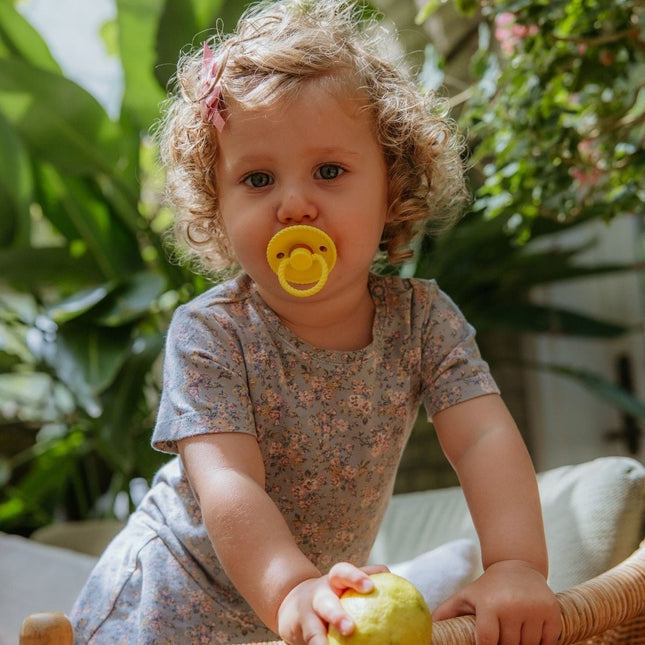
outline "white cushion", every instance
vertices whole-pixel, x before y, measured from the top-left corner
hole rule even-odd
[[[643,533],[643,519],[645,511],[645,467],[634,459],[623,457],[606,457],[578,465],[560,467],[538,475],[550,561],[549,585],[556,591],[563,590],[606,571],[626,557],[636,548]],[[455,488],[395,495],[392,499],[369,561],[391,564],[411,559],[456,538],[477,539],[462,491]]]
[[[465,538],[477,540],[477,535],[474,529],[461,488],[454,487],[445,489],[408,493],[396,495],[391,500],[370,556],[370,562],[392,564],[411,559],[454,539]]]
[[[567,466],[548,471],[541,475],[539,481],[550,561],[549,583],[555,591],[563,590],[598,575],[619,563],[634,551],[643,535],[643,520],[645,509],[645,466],[636,460],[622,457],[607,457],[574,466]]]
[[[479,550],[475,541],[467,539],[458,539],[444,544],[434,549],[405,562],[391,565],[390,570],[412,582],[424,597],[429,608],[432,612],[445,600],[472,581],[481,573]]]
[[[31,613],[47,611],[58,611],[69,613],[76,597],[94,565],[97,558],[57,547],[40,544],[25,538],[0,533],[0,645],[16,645],[23,620]]]

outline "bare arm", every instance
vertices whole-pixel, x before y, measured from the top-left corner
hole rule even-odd
[[[353,625],[338,602],[338,596],[348,586],[364,591],[373,584],[364,572],[346,563],[337,565],[324,577],[300,550],[279,510],[265,491],[263,461],[254,436],[238,433],[224,433],[203,435],[181,440],[179,450],[193,490],[200,504],[205,525],[216,553],[228,577],[266,625],[293,644],[326,645],[326,622],[333,622],[342,633],[350,633]]]
[[[465,494],[481,543],[484,568],[500,560],[516,559],[528,562],[546,576],[548,564],[541,509],[534,469],[527,450],[515,423],[501,398],[496,395],[485,395],[462,403],[438,413],[433,419],[443,450],[456,471]]]
[[[554,595],[547,585],[548,559],[539,497],[535,473],[527,450],[513,419],[498,395],[485,395],[456,405],[437,414],[433,419],[443,450],[459,477],[481,543],[484,575],[448,600],[435,611],[437,620],[469,613],[476,615],[477,642],[530,645],[551,645],[557,641],[560,628],[559,609]]]
[[[264,468],[256,439],[250,435],[238,433],[224,433],[199,436],[181,441],[180,452],[192,486],[200,504],[205,524],[217,555],[228,576],[266,625],[277,631],[277,610],[282,600],[291,589],[304,580],[321,575],[315,566],[302,554],[279,511],[264,490]]]

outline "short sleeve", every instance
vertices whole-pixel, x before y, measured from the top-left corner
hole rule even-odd
[[[488,364],[483,360],[475,339],[475,330],[467,321],[455,303],[432,282],[423,348],[423,378],[424,404],[430,417],[440,411],[460,402],[486,394],[499,393],[499,389],[490,372]]]
[[[164,452],[177,453],[177,440],[202,434],[229,432],[240,432],[255,435],[255,424],[248,390],[246,372],[243,356],[234,326],[225,316],[219,316],[211,309],[187,305],[176,309],[167,334],[164,362],[162,394],[152,441],[153,447]]]

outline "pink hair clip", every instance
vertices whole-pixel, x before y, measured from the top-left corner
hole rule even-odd
[[[222,97],[221,87],[218,78],[219,67],[208,44],[204,41],[201,75],[202,73],[202,97],[200,101],[202,118],[216,127],[219,132],[221,132],[226,122]]]

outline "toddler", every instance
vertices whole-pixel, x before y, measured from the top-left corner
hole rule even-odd
[[[399,460],[421,404],[429,411],[442,446],[463,486],[480,539],[485,574],[437,608],[434,619],[474,613],[479,643],[551,645],[557,640],[560,626],[557,603],[546,583],[547,557],[535,476],[527,451],[460,311],[433,281],[376,275],[370,270],[379,251],[395,263],[408,258],[411,239],[425,227],[441,228],[454,218],[465,195],[461,161],[462,143],[432,97],[423,97],[396,61],[388,34],[343,0],[280,0],[248,8],[233,35],[214,37],[179,62],[176,91],[168,101],[158,132],[177,234],[189,256],[213,275],[229,277],[175,312],[167,337],[163,391],[152,441],[154,448],[176,455],[158,472],[150,491],[101,558],[76,603],[72,617],[78,643],[241,643],[281,638],[291,645],[325,645],[328,624],[349,635],[355,627],[337,599],[347,587],[366,592],[373,588],[368,574],[385,568],[364,566],[389,501]]]

